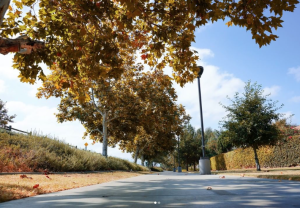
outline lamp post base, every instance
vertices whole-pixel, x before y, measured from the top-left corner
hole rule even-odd
[[[178,167],[178,172],[182,172],[182,168],[180,167]]]
[[[199,164],[199,169],[200,175],[209,175],[211,174],[211,170],[210,161],[209,157],[200,157]]]

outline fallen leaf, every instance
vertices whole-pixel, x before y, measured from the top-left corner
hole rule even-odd
[[[36,184],[32,187],[34,188],[38,188],[39,186],[39,184]]]
[[[218,178],[225,178],[225,176],[221,176]]]
[[[21,179],[26,178],[27,178],[27,175],[24,174],[20,175],[20,177]]]
[[[207,190],[212,190],[212,187],[207,187]]]

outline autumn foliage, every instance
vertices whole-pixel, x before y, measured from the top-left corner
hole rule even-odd
[[[85,0],[15,0],[10,3],[5,19],[1,25],[0,40],[0,47],[2,38],[10,38],[22,34],[35,41],[40,41],[45,44],[42,49],[33,51],[29,54],[16,54],[14,58],[14,67],[20,71],[20,81],[33,83],[36,78],[45,79],[44,71],[39,64],[44,63],[50,68],[55,61],[61,69],[71,76],[79,75],[79,69],[85,67],[84,71],[91,78],[98,76],[107,77],[106,71],[114,78],[119,77],[124,71],[128,57],[133,56],[137,50],[142,50],[142,54],[149,54],[148,58],[143,56],[144,63],[152,67],[158,65],[161,70],[168,65],[172,67],[174,80],[181,85],[194,80],[198,71],[196,64],[198,57],[196,52],[190,48],[191,43],[195,41],[195,30],[211,22],[228,19],[227,26],[237,25],[251,31],[252,37],[260,47],[269,44],[279,38],[273,31],[282,26],[284,11],[293,12],[299,2],[298,0],[283,0],[275,1],[271,0],[259,1],[250,0],[236,1],[232,0],[216,1],[206,1],[166,0],[159,1],[143,0],[128,1],[124,0],[107,0],[103,1]],[[102,63],[102,66],[94,66],[91,62]]]

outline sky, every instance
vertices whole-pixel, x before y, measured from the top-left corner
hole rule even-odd
[[[230,105],[227,96],[232,98],[236,91],[242,93],[246,81],[256,82],[261,85],[265,92],[272,100],[285,105],[278,111],[288,116],[294,114],[290,122],[300,125],[300,28],[298,21],[300,17],[300,9],[296,8],[293,13],[287,12],[283,14],[283,27],[274,32],[279,38],[267,46],[259,47],[252,38],[251,32],[243,28],[233,26],[228,28],[222,20],[196,30],[196,40],[191,46],[198,51],[200,59],[197,64],[204,67],[204,72],[201,78],[201,86],[204,122],[204,128],[219,129],[219,122],[227,114],[220,104]],[[35,131],[41,134],[56,138],[79,148],[84,148],[84,143],[88,142],[88,149],[97,152],[102,152],[102,144],[91,145],[91,141],[82,139],[84,129],[78,121],[58,123],[54,114],[59,103],[59,98],[39,99],[35,96],[40,83],[33,85],[19,82],[18,71],[12,68],[12,62],[13,54],[5,55],[0,55],[0,99],[7,102],[6,106],[10,114],[16,114],[15,122],[10,125],[14,128],[26,131]],[[187,84],[182,88],[178,85],[174,85],[178,95],[178,103],[183,104],[192,118],[190,122],[195,128],[200,128],[199,99],[198,95],[197,80],[192,83]],[[134,161],[129,153],[123,153],[117,148],[108,148],[108,155]],[[170,73],[169,67],[165,73]]]

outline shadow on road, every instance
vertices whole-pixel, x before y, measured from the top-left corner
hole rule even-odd
[[[289,181],[281,182],[274,180],[228,176],[224,179],[220,179],[219,176],[212,175],[208,176],[201,176],[197,174],[192,174],[165,172],[158,175],[147,175],[86,187],[29,198],[14,201],[0,204],[0,207],[20,207],[24,208],[29,207],[126,207],[216,207],[300,207],[300,182]],[[212,190],[206,188],[211,186]]]

